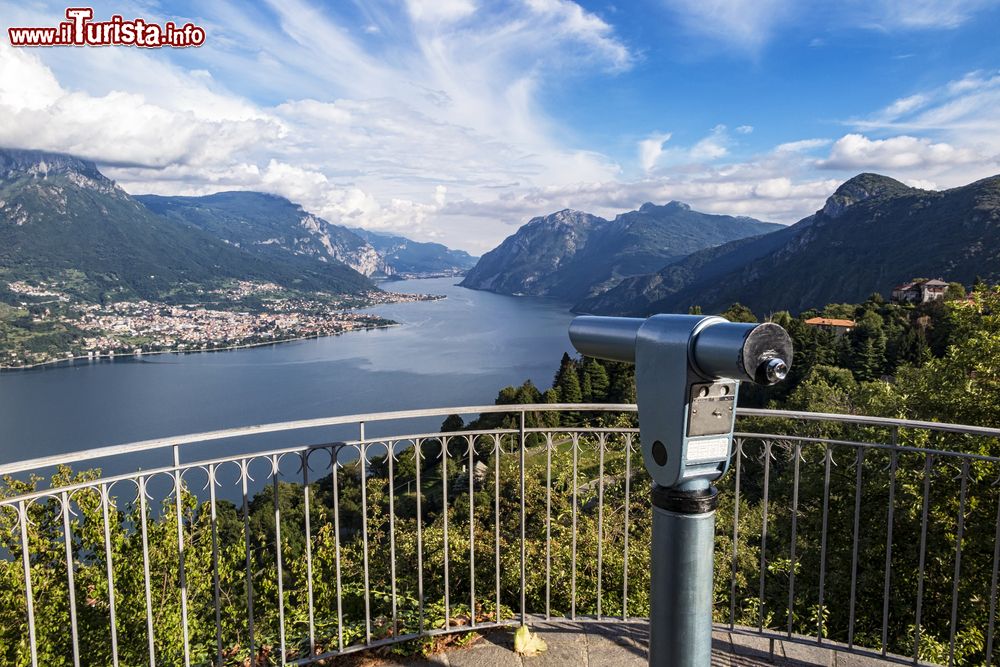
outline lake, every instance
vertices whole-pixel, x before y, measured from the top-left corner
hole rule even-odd
[[[398,327],[249,349],[207,353],[155,355],[32,370],[0,373],[0,462],[4,462],[145,439],[263,423],[370,412],[492,403],[501,387],[530,379],[543,388],[549,387],[563,351],[572,351],[566,330],[572,317],[567,305],[539,298],[504,296],[456,287],[457,277],[385,283],[386,290],[446,295],[444,300],[387,305],[366,309],[401,323]],[[303,444],[305,433],[260,436],[261,444]],[[162,452],[154,462],[139,454],[128,461],[129,466],[167,464]],[[231,450],[222,442],[211,444],[213,454]],[[122,461],[105,466],[105,472],[122,471]],[[356,436],[328,432],[314,436],[319,438]]]

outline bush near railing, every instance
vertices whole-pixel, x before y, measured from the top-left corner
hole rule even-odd
[[[436,630],[466,630],[474,624],[520,623],[522,590],[527,614],[556,617],[643,617],[649,612],[649,488],[630,414],[585,420],[610,432],[561,425],[526,435],[524,455],[524,580],[522,585],[521,453],[519,433],[502,423],[491,433],[365,444],[366,464],[360,465],[356,445],[306,449],[284,454],[276,478],[240,505],[220,500],[205,501],[206,469],[186,465],[180,506],[188,639],[192,664],[212,664],[220,652],[224,664],[277,664],[281,645],[288,661]],[[938,448],[957,437],[921,429],[897,430],[899,450],[793,439],[797,436],[884,445],[892,440],[886,428],[767,419],[740,420],[741,430],[762,432],[739,437],[740,458],[721,482],[716,545],[715,621],[774,633],[789,632],[909,655],[928,661],[985,665],[994,604],[998,505],[996,462],[913,450]],[[132,480],[103,486],[98,472],[61,469],[52,477],[50,496],[0,506],[0,649],[0,664],[31,665],[21,536],[27,533],[38,665],[72,665],[73,657],[63,503],[59,488],[74,483],[92,483],[66,496],[81,665],[93,665],[150,663],[147,627],[151,620],[156,664],[183,664],[185,651],[176,498],[144,500]],[[32,492],[42,480],[5,480],[4,499]],[[889,507],[893,512],[888,597],[885,584]],[[306,458],[314,481],[304,486],[299,468]],[[147,613],[144,553],[148,556],[149,609]],[[543,429],[552,422],[539,417],[528,428]],[[117,649],[111,644],[113,598]],[[336,474],[330,475],[331,453],[337,457]],[[280,573],[275,525],[280,527]],[[306,498],[311,539],[306,538]],[[919,635],[915,608],[921,601]]]

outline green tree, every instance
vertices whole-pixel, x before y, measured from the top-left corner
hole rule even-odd
[[[448,416],[443,422],[441,426],[441,432],[450,432],[461,431],[465,425],[463,418],[461,416],[452,414]]]
[[[852,394],[857,390],[858,385],[850,371],[842,368],[824,365],[817,365],[812,368],[809,374],[790,395],[784,406],[789,409],[795,410],[849,414],[853,412]]]
[[[964,299],[966,296],[965,286],[957,282],[950,282],[947,289],[944,297],[946,301],[951,301]]]
[[[595,358],[586,358],[582,367],[582,376],[581,389],[582,397],[585,402],[602,402],[607,399],[609,384],[609,378],[607,372],[601,364]]]
[[[875,312],[871,310],[866,310],[848,336],[850,344],[849,365],[856,378],[860,381],[872,380],[880,377],[886,365],[886,353],[887,339],[884,331],[882,318]]]
[[[578,403],[582,401],[582,392],[575,362],[570,358],[568,354],[564,353],[559,370],[556,375],[554,383],[554,387],[557,391],[561,402],[566,403]]]
[[[898,392],[906,396],[908,412],[912,417],[996,427],[1000,425],[1000,286],[974,293],[975,302],[966,306],[962,301],[952,306],[956,327],[952,343],[943,356],[930,359],[922,366],[908,366],[900,370],[897,379]]]
[[[738,322],[753,323],[758,322],[758,318],[754,314],[750,308],[737,302],[732,304],[726,309],[720,315],[732,322]]]

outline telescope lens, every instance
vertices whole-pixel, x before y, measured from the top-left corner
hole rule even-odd
[[[766,363],[765,372],[765,376],[769,384],[773,384],[781,381],[785,379],[788,372],[788,368],[785,361],[779,358],[774,358]]]

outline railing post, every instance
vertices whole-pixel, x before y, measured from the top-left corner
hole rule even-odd
[[[188,623],[188,614],[187,583],[185,565],[185,548],[183,514],[183,487],[182,483],[179,453],[179,446],[174,445],[173,450],[176,522],[178,546],[178,584],[180,591],[184,663],[186,667],[190,666],[190,647]]]
[[[526,522],[526,508],[525,453],[526,444],[525,439],[525,413],[522,409],[520,413],[519,426],[519,441],[520,457],[519,464],[520,486],[520,567],[521,609],[520,622],[522,626],[526,623],[526,532],[525,526]]]

